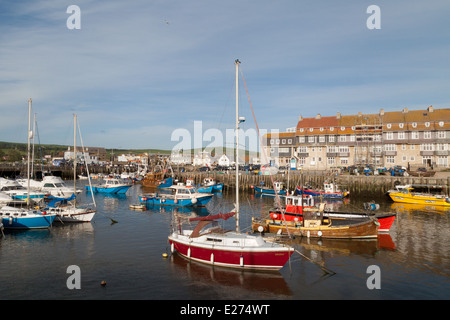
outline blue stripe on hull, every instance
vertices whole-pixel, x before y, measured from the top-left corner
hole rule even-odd
[[[120,194],[125,194],[131,186],[125,186],[119,187],[107,188],[95,187],[96,186],[92,187],[94,193],[95,192],[101,193]],[[90,188],[90,186],[85,186],[86,190],[88,191],[92,190]]]

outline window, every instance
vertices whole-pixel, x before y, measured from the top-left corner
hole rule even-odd
[[[431,131],[424,131],[424,139],[431,139]]]
[[[275,141],[278,146],[280,143],[280,139],[276,139],[276,141]]]
[[[273,139],[271,139],[270,142],[271,145],[275,143],[275,140]]]
[[[308,147],[304,146],[300,146],[299,148],[298,146],[298,152],[301,153],[307,153],[308,151]]]
[[[402,124],[401,122],[399,125],[399,128],[403,128],[404,126],[403,122]]]
[[[325,142],[325,136],[319,136],[319,142],[323,142],[321,143]]]
[[[448,166],[448,157],[446,156],[439,156],[438,159],[438,165],[441,166]]]
[[[446,131],[437,131],[437,138],[441,139],[445,139],[446,137]]]
[[[348,163],[348,158],[341,158],[340,160],[340,164],[343,165],[347,165]]]
[[[393,156],[386,156],[386,163],[394,164],[395,162],[395,157]]]
[[[434,144],[421,144],[420,149],[422,151],[434,151]]]
[[[406,150],[407,148],[406,149],[406,144],[402,144],[401,146],[401,150]]]
[[[385,151],[396,151],[396,144],[385,144]]]
[[[398,132],[398,139],[405,139],[405,132]]]
[[[304,157],[300,157],[299,160],[299,164],[301,165],[305,165],[306,163],[306,158]]]
[[[436,144],[436,151],[447,151],[448,149],[448,144]]]
[[[342,153],[348,153],[349,151],[349,147],[347,146],[339,146],[339,152]]]
[[[286,139],[282,139],[281,143],[284,144],[286,144]]]
[[[414,139],[419,139],[419,132],[413,131],[415,132],[411,132],[411,138]]]
[[[351,142],[355,141],[355,135],[350,135],[350,141],[353,141]]]
[[[439,124],[440,127],[443,127],[444,125],[444,121],[440,121]]]
[[[340,135],[339,138],[340,143],[341,142],[345,142],[346,140],[346,136],[344,135]]]
[[[299,143],[305,143],[305,137],[299,137]]]
[[[387,124],[387,128],[390,129],[391,128],[391,124],[389,124],[391,123]]]
[[[430,125],[430,122],[426,122],[425,125],[427,127],[431,126]]]
[[[331,142],[335,142],[335,136],[330,135],[329,137],[328,135],[328,141]]]
[[[292,139],[288,139],[288,144],[292,144]]]
[[[335,165],[335,157],[327,157],[327,164],[330,165]]]
[[[315,137],[313,136],[309,136],[308,139],[309,144],[310,143],[314,143]]]
[[[333,153],[337,152],[336,150],[336,146],[327,146],[327,152],[329,153]]]
[[[386,140],[393,140],[393,132],[387,132],[386,135]]]

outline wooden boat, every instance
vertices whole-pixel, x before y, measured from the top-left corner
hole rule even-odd
[[[286,195],[287,192],[285,188],[283,183],[278,181],[275,181],[274,184],[274,188],[272,188],[261,186],[252,185],[251,188],[257,193],[263,194],[264,195],[268,195],[275,196],[276,194],[281,195]]]
[[[151,187],[155,188],[159,186],[164,179],[164,172],[160,171],[162,172],[152,172],[145,174],[144,179],[143,177],[142,182],[143,186],[147,187]]]
[[[211,265],[243,269],[272,270],[279,270],[285,265],[294,251],[291,247],[278,243],[266,241],[259,235],[241,233],[239,225],[239,184],[238,173],[239,167],[238,163],[239,155],[239,124],[245,120],[238,117],[238,99],[236,99],[236,205],[235,210],[228,213],[205,217],[190,218],[189,221],[198,221],[197,226],[193,229],[185,229],[186,224],[181,224],[175,225],[172,233],[168,237],[171,247],[171,253],[176,251],[184,257],[188,259]],[[236,220],[236,231],[229,231],[218,228],[217,219],[227,219],[234,216]],[[236,60],[236,95],[238,98],[238,72],[239,60]],[[205,229],[211,223],[215,224]]]
[[[350,193],[347,191],[341,191],[337,185],[335,183],[331,182],[324,182],[324,188],[321,190],[312,189],[311,187],[297,187],[297,194],[300,195],[311,195],[315,197],[320,197],[332,199],[341,199],[347,197]]]
[[[289,221],[265,219],[261,220],[252,219],[252,228],[254,232],[262,232],[288,234],[292,235],[303,236],[314,238],[351,239],[364,239],[377,238],[379,223],[373,219],[368,219],[363,221],[359,220],[352,221],[348,220],[341,224],[335,220],[329,219],[305,219],[302,221]]]
[[[331,211],[324,208],[323,214],[323,218],[332,220],[365,220],[375,218],[380,225],[378,229],[379,232],[388,232],[396,217],[396,213],[378,214],[368,211],[373,211],[376,207],[374,203],[366,203],[367,212],[347,212]],[[310,196],[286,196],[285,200],[286,204],[284,208],[284,218],[278,209],[273,209],[269,211],[269,215],[272,220],[282,220],[299,222],[303,221],[303,214],[305,210],[308,211],[314,210],[314,199]],[[338,223],[342,224],[340,221]]]
[[[412,176],[421,177],[431,177],[435,176],[436,171],[420,170],[407,170],[407,173]]]
[[[407,187],[402,189],[398,192],[389,192],[389,196],[392,200],[396,202],[409,203],[421,204],[430,205],[436,205],[450,207],[450,199],[445,195],[441,195],[428,193],[424,193],[412,192],[413,188]]]

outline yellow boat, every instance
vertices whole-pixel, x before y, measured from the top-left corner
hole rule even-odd
[[[437,195],[428,193],[424,193],[412,192],[413,188],[404,188],[396,192],[390,192],[389,195],[392,200],[396,202],[400,202],[404,203],[432,205],[446,206],[450,207],[450,199],[445,195]]]

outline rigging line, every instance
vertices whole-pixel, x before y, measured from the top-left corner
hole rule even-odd
[[[256,127],[258,135],[260,141],[260,145],[261,147],[263,146],[262,142],[262,138],[260,134],[259,127],[257,123],[255,114],[252,105],[249,95],[245,80],[243,75],[242,70],[240,70],[243,81],[247,95]],[[272,183],[272,185],[274,188],[275,195],[280,212],[281,212],[288,236],[290,237],[290,232],[285,219],[284,213],[282,209],[280,200],[276,187],[275,187],[273,179],[272,174],[270,174],[270,178]],[[267,160],[265,152],[263,150],[262,154],[265,159],[266,163],[268,163]]]

